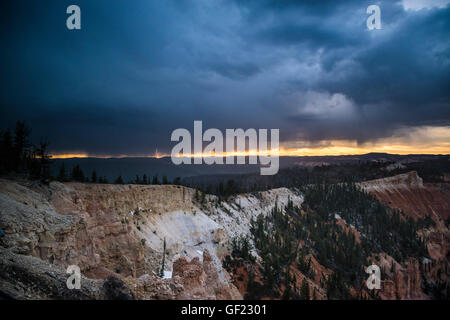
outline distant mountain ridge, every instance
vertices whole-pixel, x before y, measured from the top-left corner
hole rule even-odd
[[[55,178],[58,174],[58,170],[63,162],[68,175],[75,165],[79,164],[85,175],[89,177],[94,169],[99,177],[105,177],[111,182],[121,175],[125,181],[135,180],[136,175],[141,176],[146,173],[147,177],[157,175],[160,179],[165,175],[171,180],[177,177],[184,178],[205,175],[238,174],[258,173],[261,165],[208,165],[204,164],[200,165],[174,165],[169,157],[156,158],[142,157],[108,158],[78,158],[54,159],[51,168],[51,173]],[[355,163],[363,161],[374,161],[407,163],[440,158],[449,157],[445,155],[428,155],[422,154],[404,155],[400,155],[384,153],[370,153],[361,155],[319,156],[280,157],[280,169],[297,166],[306,167],[325,165],[351,163]]]

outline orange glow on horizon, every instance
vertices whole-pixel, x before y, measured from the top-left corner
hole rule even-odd
[[[328,156],[351,155],[358,155],[376,152],[377,153],[386,153],[403,155],[412,154],[450,154],[450,126],[442,127],[426,127],[408,128],[401,130],[391,137],[363,144],[359,144],[355,141],[345,140],[329,140],[323,141],[313,144],[303,141],[293,141],[283,142],[278,152],[279,157],[288,156]],[[80,152],[68,152],[70,153],[52,154],[52,158],[56,159],[79,158],[95,157],[96,158],[114,158],[137,157],[159,158],[168,157],[172,155],[157,152],[150,155],[97,155]],[[225,152],[216,154],[211,153],[207,153],[184,155],[181,154],[177,156],[196,157],[207,157],[246,156],[263,156],[269,154],[276,154],[276,150],[264,152],[259,152],[256,150],[241,152],[233,152],[229,153]]]
[[[64,153],[60,154],[51,154],[51,158],[54,159],[59,159],[80,158],[100,158],[104,159],[113,158],[123,158],[138,157],[157,158],[161,158],[166,157],[171,155],[169,154],[147,155],[123,155],[125,154],[117,155],[99,155],[84,153]]]
[[[438,154],[445,155],[450,154],[450,146],[444,147],[437,147],[425,149],[416,149],[409,146],[392,145],[390,146],[381,146],[374,148],[368,148],[345,146],[334,146],[319,148],[292,148],[288,149],[282,148],[277,152],[280,157],[291,156],[332,156],[355,155],[360,155],[370,153],[385,153],[402,155],[415,154]],[[179,154],[178,157],[218,157],[241,156],[267,156],[276,155],[276,150],[270,150],[267,152],[259,152],[255,149],[250,151],[242,152],[233,152],[229,153],[225,152],[214,155],[209,153],[193,154],[187,155]],[[158,156],[152,155],[122,155],[116,156],[112,155],[108,156],[100,156],[85,154],[52,154],[52,159],[85,158],[126,158],[136,157],[155,158],[157,159],[172,156],[169,154],[159,154]]]
[[[87,154],[51,154],[51,158],[54,159],[60,159],[77,158],[86,158],[90,156]]]

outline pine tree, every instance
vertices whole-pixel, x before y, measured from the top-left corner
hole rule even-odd
[[[25,162],[28,155],[29,149],[28,149],[31,145],[28,141],[31,130],[24,122],[17,121],[16,126],[14,132],[15,133],[14,138],[14,146],[13,144],[14,152],[15,168],[19,173],[25,169]]]
[[[45,139],[41,139],[40,144],[38,148],[36,148],[36,154],[39,161],[38,166],[38,170],[37,174],[41,180],[41,182],[48,183],[49,183],[50,175],[50,160],[51,156],[48,153],[48,148],[49,142]]]
[[[247,286],[247,292],[246,299],[251,300],[256,299],[256,290],[254,278],[254,273],[253,269],[252,269],[249,274],[249,276]]]
[[[204,190],[203,192],[203,187],[201,190],[201,198],[200,200],[202,204],[205,204],[206,200],[206,196]]]
[[[73,181],[84,182],[85,180],[84,174],[80,166],[77,164],[72,170],[72,174],[71,178]]]
[[[310,300],[309,291],[309,286],[308,282],[305,277],[302,282],[302,284],[300,290],[300,295],[302,300]]]
[[[92,183],[97,183],[97,175],[95,169],[92,173],[91,180]]]
[[[294,273],[293,280],[293,289],[294,293],[297,293],[297,279],[295,274]]]
[[[173,182],[174,185],[181,185],[181,177],[176,177]]]
[[[60,167],[58,175],[57,180],[61,182],[65,182],[67,178],[66,177],[66,171],[65,167],[64,162],[62,162]]]
[[[289,300],[291,297],[291,288],[290,281],[291,283],[289,272],[288,270],[285,277],[285,288],[282,297],[283,300]]]
[[[194,198],[196,202],[199,202],[200,198],[199,191],[196,187],[195,192],[195,198]]]
[[[119,175],[116,179],[114,183],[117,184],[124,184],[123,180],[121,175]]]
[[[159,273],[159,275],[160,277],[164,277],[165,262],[166,250],[166,241],[164,237],[163,248],[163,254],[161,263],[161,267]]]

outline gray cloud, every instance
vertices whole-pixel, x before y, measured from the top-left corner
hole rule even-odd
[[[313,141],[332,139],[352,139],[362,142],[390,136],[399,126],[450,125],[450,7],[406,11],[399,3],[381,2],[383,30],[369,31],[365,28],[367,1],[220,1],[136,1],[132,3],[99,1],[75,1],[82,9],[82,31],[71,32],[65,29],[65,8],[74,1],[55,1],[44,4],[19,1],[0,9],[4,14],[0,58],[2,62],[0,97],[1,126],[11,126],[16,119],[24,119],[33,126],[35,135],[48,135],[55,151],[85,151],[97,154],[145,154],[153,152],[156,147],[162,152],[170,150],[170,132],[179,127],[191,128],[194,120],[203,120],[206,127],[228,128],[239,127],[280,128],[283,140],[302,139]]]

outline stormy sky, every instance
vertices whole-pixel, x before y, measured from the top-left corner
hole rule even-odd
[[[203,120],[204,128],[278,128],[284,148],[319,147],[338,141],[346,141],[362,146],[379,141],[390,143],[394,140],[413,145],[437,139],[449,147],[450,117],[450,6],[447,0],[370,1],[360,0],[339,1],[249,0],[173,0],[95,1],[59,0],[55,1],[10,1],[1,4],[1,50],[0,123],[2,127],[12,126],[16,120],[25,120],[33,129],[33,137],[48,136],[54,153],[86,153],[92,155],[148,155],[156,150],[169,153],[173,144],[170,140],[171,132],[178,127],[192,130],[194,120]],[[81,30],[71,31],[66,28],[66,9],[71,3],[81,7]],[[366,26],[367,7],[372,4],[380,5],[382,29],[369,31]]]

